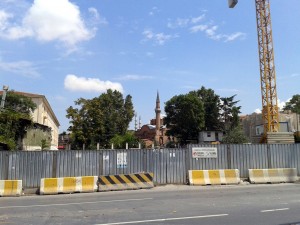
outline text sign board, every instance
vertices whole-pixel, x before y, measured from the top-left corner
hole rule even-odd
[[[196,147],[192,148],[192,158],[217,158],[217,148],[211,147]]]
[[[125,152],[121,153],[117,153],[117,168],[126,168],[127,166],[127,153]]]

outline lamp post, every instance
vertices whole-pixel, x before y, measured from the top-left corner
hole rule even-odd
[[[0,108],[0,110],[4,109],[5,101],[7,92],[9,88],[8,86],[4,85],[3,88],[3,92]]]

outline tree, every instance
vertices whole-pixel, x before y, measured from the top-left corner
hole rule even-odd
[[[294,95],[293,95],[291,99],[287,102],[285,108],[284,106],[284,110],[291,110],[292,112],[297,114],[297,123],[299,123],[300,117],[299,119],[300,111],[300,95],[298,94]],[[299,130],[294,134],[295,136],[295,142],[299,143],[300,141],[300,134]]]
[[[131,148],[135,148],[139,147],[139,142],[138,138],[136,138],[133,132],[126,132],[126,134],[124,135],[115,135],[110,141],[110,143],[114,145],[114,148],[119,149],[125,149],[126,147],[126,143],[129,145],[127,146]]]
[[[295,94],[297,95],[293,95],[291,99],[287,102],[285,108],[284,106],[284,110],[290,110],[294,113],[300,114],[300,94]]]
[[[200,99],[195,93],[190,93],[185,95],[180,95],[172,97],[169,101],[166,102],[165,106],[165,110],[166,116],[164,122],[169,130],[167,131],[167,135],[176,137],[180,142],[182,144],[186,144],[190,140],[198,140],[198,134],[204,126],[205,121],[204,120],[204,108],[203,103]]]
[[[124,100],[121,92],[109,90],[105,93],[90,100],[81,98],[74,102],[77,108],[71,106],[67,109],[67,113],[66,117],[70,120],[71,125],[68,130],[71,132],[72,149],[81,149],[84,143],[87,148],[96,148],[96,144],[99,143],[104,147],[108,146],[112,138],[116,135],[125,135],[132,119],[134,115],[134,111],[132,101],[132,97],[128,94]]]
[[[249,141],[245,135],[243,131],[240,126],[237,126],[235,127],[229,131],[228,132],[223,138],[222,141],[222,143],[227,144],[237,144],[248,143]]]
[[[230,131],[239,126],[239,116],[238,116],[240,112],[241,106],[236,106],[236,104],[240,101],[234,101],[234,99],[236,95],[234,95],[230,97],[221,97],[220,100],[221,100],[220,109],[221,112],[220,117],[223,129],[224,130],[226,134],[229,130]]]
[[[219,119],[220,115],[219,116],[220,106],[220,97],[214,93],[215,92],[211,89],[206,89],[206,88],[202,86],[201,89],[200,89],[196,91],[196,95],[200,98],[203,103],[205,112],[205,125],[204,129],[212,131],[219,130],[221,129],[221,124]]]
[[[17,148],[19,140],[22,140],[26,133],[28,128],[32,127],[32,122],[31,113],[36,109],[36,104],[29,98],[25,96],[16,94],[12,91],[8,91],[7,93],[5,105],[4,109],[0,113],[0,142],[8,146],[8,150],[12,150]]]

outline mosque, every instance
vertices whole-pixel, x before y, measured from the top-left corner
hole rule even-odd
[[[146,147],[146,148],[150,148],[154,146],[157,147],[164,147],[167,143],[171,141],[171,138],[166,135],[166,131],[167,131],[166,125],[164,125],[164,119],[161,114],[160,103],[159,93],[157,92],[156,104],[155,111],[155,115],[156,113],[155,119],[152,119],[149,124],[144,125],[136,129],[135,135],[145,143]]]

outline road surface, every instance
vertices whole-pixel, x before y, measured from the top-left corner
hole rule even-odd
[[[94,193],[67,194],[47,196],[36,196],[6,197],[0,198],[0,224],[28,224],[39,225],[62,224],[78,224],[121,225],[125,224],[166,225],[180,225],[184,224],[195,225],[203,224],[207,225],[228,224],[232,225],[236,224],[241,225],[263,225],[300,224],[300,184],[269,184],[267,185],[208,186],[203,187],[197,186],[170,185],[147,190],[125,191]]]

